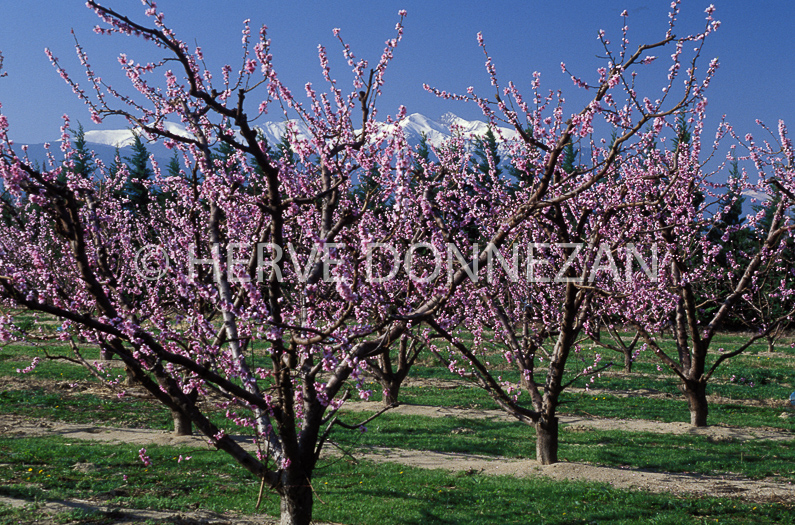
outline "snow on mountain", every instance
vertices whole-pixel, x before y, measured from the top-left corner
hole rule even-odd
[[[489,126],[486,122],[477,120],[469,121],[461,118],[452,113],[448,112],[441,116],[439,121],[446,129],[450,129],[454,127],[460,130],[464,137],[470,138],[481,137],[488,132]],[[514,129],[500,126],[496,126],[494,131],[498,141],[512,141],[518,139],[519,135]]]
[[[438,147],[452,136],[453,132],[460,133],[465,139],[472,139],[484,136],[490,127],[486,122],[475,120],[469,121],[450,113],[443,114],[439,120],[433,120],[419,113],[414,113],[407,116],[396,124],[385,125],[386,131],[397,125],[401,127],[409,144],[414,145],[419,143],[423,134],[430,145]],[[498,142],[515,140],[518,136],[517,131],[504,127],[496,127],[495,132]]]
[[[99,144],[121,149],[130,146],[134,143],[135,134],[140,133],[140,128],[135,129],[107,130],[93,130],[85,131],[85,141],[92,144]],[[163,127],[168,131],[179,136],[189,137],[193,135],[188,132],[184,126],[174,123],[166,122]]]
[[[428,142],[436,147],[450,137],[450,127],[445,125],[439,121],[434,121],[419,113],[412,113],[398,123],[403,129],[408,142],[411,144],[419,143],[422,135],[424,133]]]
[[[452,136],[451,129],[469,139],[484,135],[489,128],[485,122],[474,120],[470,122],[449,112],[436,121],[418,113],[407,115],[401,122],[384,125],[384,132],[397,125],[402,128],[410,145],[416,147],[424,133],[429,144],[436,147]],[[85,138],[88,146],[105,166],[113,165],[118,147],[123,163],[132,155],[130,146],[134,143],[134,131],[130,129],[118,129],[114,130],[85,130]],[[48,167],[48,153],[54,157],[56,166],[63,156],[55,140],[48,150],[43,143],[28,145],[28,157],[32,160]],[[285,132],[287,121],[266,122],[258,126],[272,148],[277,147]],[[162,141],[146,142],[146,147],[162,168],[174,157],[174,151],[166,148]],[[498,141],[511,141],[517,137],[517,132],[500,126],[497,131]],[[176,135],[191,136],[183,125],[172,123],[165,123],[166,129]],[[301,138],[309,138],[310,134],[308,128],[303,122],[294,120],[292,124]],[[501,153],[505,150],[504,144],[500,146]]]
[[[264,136],[271,147],[275,147],[282,139],[286,132],[287,125],[287,121],[283,121],[279,122],[267,122],[256,127]],[[310,133],[305,123],[297,120],[291,120],[292,124],[295,128],[300,138],[307,139],[310,137]]]
[[[472,137],[485,135],[488,130],[488,126],[485,122],[479,121],[468,121],[459,117],[452,113],[446,113],[440,118],[440,122],[444,124],[449,129],[454,128],[452,127],[458,128],[463,135]]]
[[[91,130],[85,132],[85,141],[92,144],[97,144],[121,148],[129,146],[133,143],[134,139],[133,131],[124,129],[126,130]]]
[[[453,127],[466,138],[471,139],[485,135],[489,127],[487,123],[477,120],[469,121],[461,118],[451,113],[447,113],[438,120],[433,120],[419,113],[414,113],[407,116],[396,124],[385,125],[385,130],[391,129],[396,125],[401,126],[409,144],[414,145],[419,143],[424,133],[428,143],[437,147],[452,136],[451,130]],[[279,143],[284,135],[287,123],[283,122],[267,122],[257,127],[267,139],[269,144],[273,146]],[[504,127],[498,127],[498,140],[510,141],[518,138],[518,133],[514,130]],[[306,125],[300,121],[292,120],[300,137],[307,138],[311,135]]]
[[[419,144],[423,133],[430,145],[437,147],[453,135],[451,130],[462,134],[465,138],[470,139],[482,136],[488,131],[488,123],[476,120],[469,121],[450,113],[443,114],[437,121],[418,113],[412,113],[397,123],[385,125],[385,131],[395,126],[401,126],[410,145]],[[107,165],[113,162],[115,148],[119,148],[123,158],[130,155],[128,148],[133,144],[136,130],[128,129],[110,130],[85,130],[85,138],[88,144]],[[287,120],[272,122],[266,122],[257,126],[272,147],[276,146],[281,141],[287,126]],[[146,143],[147,149],[162,163],[167,162],[174,152],[166,149],[162,142]],[[498,140],[509,141],[517,139],[517,133],[509,128],[497,127]],[[182,124],[165,123],[165,128],[172,133],[184,136],[192,136]],[[298,120],[294,120],[290,122],[301,138],[309,138],[310,134],[306,124]],[[45,156],[43,144],[31,145],[31,158],[43,160]],[[57,146],[53,149],[57,155]]]

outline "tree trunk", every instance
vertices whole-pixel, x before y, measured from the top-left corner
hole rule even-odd
[[[624,354],[624,373],[631,373],[632,369],[633,362],[632,357],[632,349],[625,349]]]
[[[558,462],[558,417],[542,417],[536,424],[537,441],[536,446],[536,460],[543,465],[550,465]]]
[[[532,392],[531,388],[532,388],[531,374],[526,375],[524,370],[521,371],[520,383],[521,387],[524,392]]]
[[[769,336],[765,339],[767,339],[768,352],[771,353],[775,351],[775,339],[773,336]]]
[[[132,371],[130,367],[125,367],[126,376],[125,378],[124,385],[130,387],[128,386],[132,386],[136,384],[136,380]]]
[[[383,403],[385,407],[393,406],[393,405],[397,406],[399,404],[398,400],[398,396],[402,381],[397,379],[393,379],[392,381],[382,381],[383,393]]]
[[[312,520],[313,495],[308,480],[296,480],[297,484],[283,486],[281,491],[280,518],[280,525],[309,525]],[[294,478],[294,476],[287,475],[286,478]]]
[[[110,361],[112,360],[114,355],[112,351],[103,348],[100,352],[100,361]]]
[[[688,403],[691,416],[691,425],[695,427],[707,427],[708,405],[706,394],[706,383],[699,381],[687,381],[684,385],[684,393]]]
[[[190,419],[186,416],[180,412],[172,410],[172,414],[174,425],[174,435],[179,436],[187,436],[192,435],[192,423]]]

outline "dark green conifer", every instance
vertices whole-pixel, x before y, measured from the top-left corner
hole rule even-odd
[[[501,158],[498,149],[497,139],[491,127],[489,127],[486,133],[481,137],[474,140],[474,146],[473,155],[476,160],[475,167],[477,171],[485,176],[486,180],[493,178],[494,180],[499,179],[502,172],[500,165]],[[493,174],[490,173],[490,163],[494,166],[494,170]]]
[[[136,133],[132,149],[132,156],[123,158],[127,163],[129,175],[125,185],[124,192],[129,201],[126,207],[135,213],[147,215],[149,206],[152,199],[151,192],[146,183],[151,180],[153,173],[149,165],[149,153],[139,133]]]

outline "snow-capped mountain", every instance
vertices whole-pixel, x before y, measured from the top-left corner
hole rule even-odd
[[[87,143],[104,145],[122,149],[130,146],[134,143],[135,135],[133,129],[121,129],[119,130],[91,130],[85,131],[85,138]],[[168,122],[164,124],[166,130],[177,135],[188,137],[191,135],[183,125]]]
[[[403,130],[408,142],[411,144],[419,143],[424,133],[427,141],[436,147],[450,137],[450,125],[444,125],[442,121],[434,121],[423,115],[418,113],[414,113],[401,120],[398,124]]]
[[[448,129],[455,127],[462,133],[464,137],[471,138],[481,137],[488,132],[489,126],[486,122],[477,120],[469,121],[461,118],[452,113],[446,113],[441,117],[439,122]],[[511,141],[519,138],[518,134],[515,129],[499,126],[493,130],[498,140]]]
[[[438,146],[451,137],[453,128],[467,138],[473,138],[485,135],[488,130],[488,124],[477,120],[469,121],[461,118],[451,113],[446,113],[437,120],[433,120],[419,113],[414,113],[407,116],[396,124],[386,126],[401,126],[409,144],[415,145],[419,143],[423,134],[431,145]],[[258,127],[271,145],[279,143],[284,135],[287,123],[283,122],[267,122]],[[503,140],[512,140],[518,137],[515,130],[503,127],[498,127],[499,133]],[[299,121],[293,121],[299,136],[308,137],[309,131],[306,125]]]
[[[450,113],[443,114],[438,120],[433,120],[419,113],[414,113],[407,116],[395,125],[402,127],[410,144],[417,144],[424,133],[430,144],[437,146],[450,137],[452,128],[467,138],[483,136],[488,130],[488,124],[482,121],[475,120],[469,121]],[[126,148],[134,142],[134,132],[130,128],[120,130],[90,130],[85,132],[85,139],[92,144],[100,144],[113,147]],[[257,126],[271,145],[279,143],[285,133],[287,121],[267,122]],[[185,127],[179,124],[171,123],[166,123],[166,130],[179,135],[191,136]],[[504,140],[511,140],[516,138],[516,131],[505,127],[496,128]],[[294,120],[292,124],[296,129],[299,136],[309,137],[309,130],[303,122]]]
[[[410,145],[419,144],[423,133],[431,146],[438,146],[452,136],[453,130],[469,139],[482,136],[489,130],[486,122],[475,120],[470,121],[449,113],[444,114],[436,121],[418,113],[408,115],[399,122],[388,126],[401,126]],[[110,130],[85,130],[85,138],[89,146],[106,165],[110,165],[114,159],[116,147],[123,158],[131,155],[130,148],[134,141],[135,131],[129,128]],[[266,122],[257,126],[270,145],[274,146],[281,141],[287,126],[286,120],[278,122]],[[174,153],[160,143],[148,143],[147,148],[161,165],[165,165]],[[29,158],[42,162],[46,157],[44,144],[34,144],[29,146]],[[511,141],[517,137],[515,130],[499,126],[495,131],[499,140]],[[191,136],[184,125],[174,123],[165,123],[166,129],[172,133],[184,136]],[[291,121],[300,136],[309,138],[309,130],[302,121]],[[56,141],[49,150],[58,158],[60,153]]]

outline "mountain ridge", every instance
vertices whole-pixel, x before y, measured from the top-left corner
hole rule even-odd
[[[438,147],[457,132],[469,139],[481,137],[488,131],[489,125],[485,122],[477,120],[467,120],[449,112],[442,115],[437,121],[419,113],[410,114],[397,123],[384,124],[385,127],[398,126],[402,127],[407,141],[411,146],[417,146],[424,134],[429,145]],[[113,163],[117,147],[123,160],[131,154],[131,146],[134,141],[135,133],[132,128],[122,129],[97,130],[85,129],[85,139],[89,147],[106,166]],[[287,121],[269,121],[257,126],[272,147],[276,146],[281,140],[287,126]],[[146,143],[147,148],[163,168],[173,155],[173,151],[165,147],[162,142]],[[47,154],[44,143],[28,144],[28,154],[31,159],[44,162]],[[510,141],[517,138],[517,131],[504,127],[496,127],[495,132],[498,142]],[[184,125],[169,122],[164,125],[168,131],[178,135],[191,136]],[[291,120],[300,137],[309,138],[308,126],[299,120]],[[49,151],[57,155],[59,151],[57,141],[53,141]]]
[[[487,123],[479,120],[467,120],[448,112],[441,116],[437,121],[419,113],[410,114],[396,124],[402,127],[410,143],[419,142],[421,135],[425,134],[429,143],[436,146],[452,136],[451,130],[453,126],[466,137],[471,138],[482,136],[487,132],[489,127]],[[85,139],[90,144],[98,144],[123,149],[130,146],[134,140],[134,130],[128,129],[94,130],[85,130]],[[269,144],[274,145],[280,141],[285,132],[287,121],[269,121],[255,127],[262,132]],[[185,136],[191,135],[183,125],[174,123],[165,123],[166,129],[173,133]],[[301,136],[309,137],[308,127],[302,122],[293,118],[292,122]],[[517,134],[514,130],[503,127],[497,128],[504,139],[509,140],[515,138]]]

